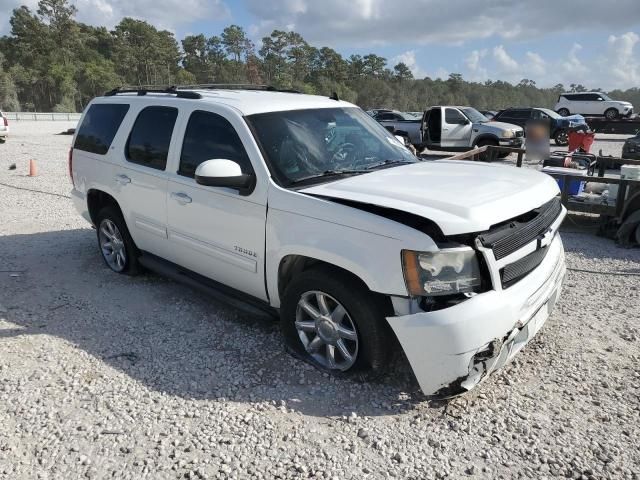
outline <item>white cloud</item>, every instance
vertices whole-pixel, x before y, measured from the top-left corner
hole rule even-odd
[[[628,32],[619,36],[611,35],[608,39],[607,52],[606,56],[600,59],[599,63],[603,72],[610,76],[610,84],[617,88],[624,88],[629,85],[634,85],[636,86],[640,84],[640,54],[635,50],[640,40],[640,36],[633,32]]]
[[[275,25],[296,24],[296,30],[310,42],[333,46],[363,47],[398,42],[417,44],[434,43],[458,44],[494,36],[504,39],[533,39],[558,32],[593,31],[605,31],[636,26],[640,17],[640,2],[636,0],[617,0],[614,8],[609,8],[606,15],[597,14],[603,9],[602,2],[598,0],[581,0],[579,9],[571,2],[559,2],[555,0],[539,0],[535,2],[523,2],[500,0],[480,2],[469,0],[405,0],[401,2],[390,2],[386,0],[322,0],[245,0],[248,9],[265,28],[261,33],[268,34]]]
[[[515,72],[519,70],[518,62],[513,59],[506,51],[503,45],[499,45],[493,48],[493,56],[499,68],[504,72]]]
[[[527,63],[525,69],[530,72],[530,76],[534,76],[539,77],[545,75],[547,62],[537,53],[528,51],[526,54]]]
[[[415,50],[411,50],[400,54],[392,58],[389,62],[389,66],[392,67],[399,63],[403,63],[407,65],[413,74],[414,78],[423,78],[426,74],[417,63]]]
[[[466,75],[470,80],[477,81],[485,80],[488,76],[487,70],[482,66],[481,62],[486,56],[488,52],[485,48],[481,50],[473,50],[465,59],[465,64],[470,75]]]

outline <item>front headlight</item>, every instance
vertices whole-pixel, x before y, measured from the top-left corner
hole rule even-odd
[[[446,249],[436,252],[419,252],[407,250],[402,251],[403,270],[406,284],[409,294],[413,296],[434,296],[449,295],[459,293],[471,292],[477,287],[481,285],[480,267],[474,250],[467,247],[452,249]]]
[[[505,138],[514,138],[515,136],[515,131],[511,130],[507,130],[503,132],[502,137]]]

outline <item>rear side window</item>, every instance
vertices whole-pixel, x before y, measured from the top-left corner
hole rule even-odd
[[[126,158],[130,162],[160,170],[165,170],[171,138],[179,109],[170,107],[152,106],[143,109],[138,115],[131,131],[125,150]]]
[[[178,174],[184,176],[193,178],[197,167],[204,161],[214,159],[227,159],[237,162],[241,167],[243,173],[250,173],[252,169],[247,153],[237,133],[231,124],[223,117],[215,113],[195,110],[189,118],[183,142]]]
[[[89,109],[85,115],[75,140],[74,148],[85,151],[102,155],[106,154],[129,108],[129,104],[93,104]]]

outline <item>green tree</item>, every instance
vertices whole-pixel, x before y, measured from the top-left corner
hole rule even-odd
[[[394,75],[396,79],[401,81],[406,80],[410,80],[414,78],[412,73],[408,66],[405,63],[401,62],[394,66]]]

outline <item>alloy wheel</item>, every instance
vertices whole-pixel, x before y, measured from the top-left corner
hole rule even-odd
[[[127,259],[126,254],[126,248],[121,233],[115,223],[110,218],[104,218],[100,224],[98,233],[100,246],[103,257],[110,268],[116,272],[122,272],[125,268]]]
[[[299,337],[306,351],[322,366],[332,370],[345,371],[352,367],[356,361],[358,353],[359,341],[357,330],[353,321],[343,305],[330,295],[319,291],[309,291],[302,295],[297,303],[295,326]]]

